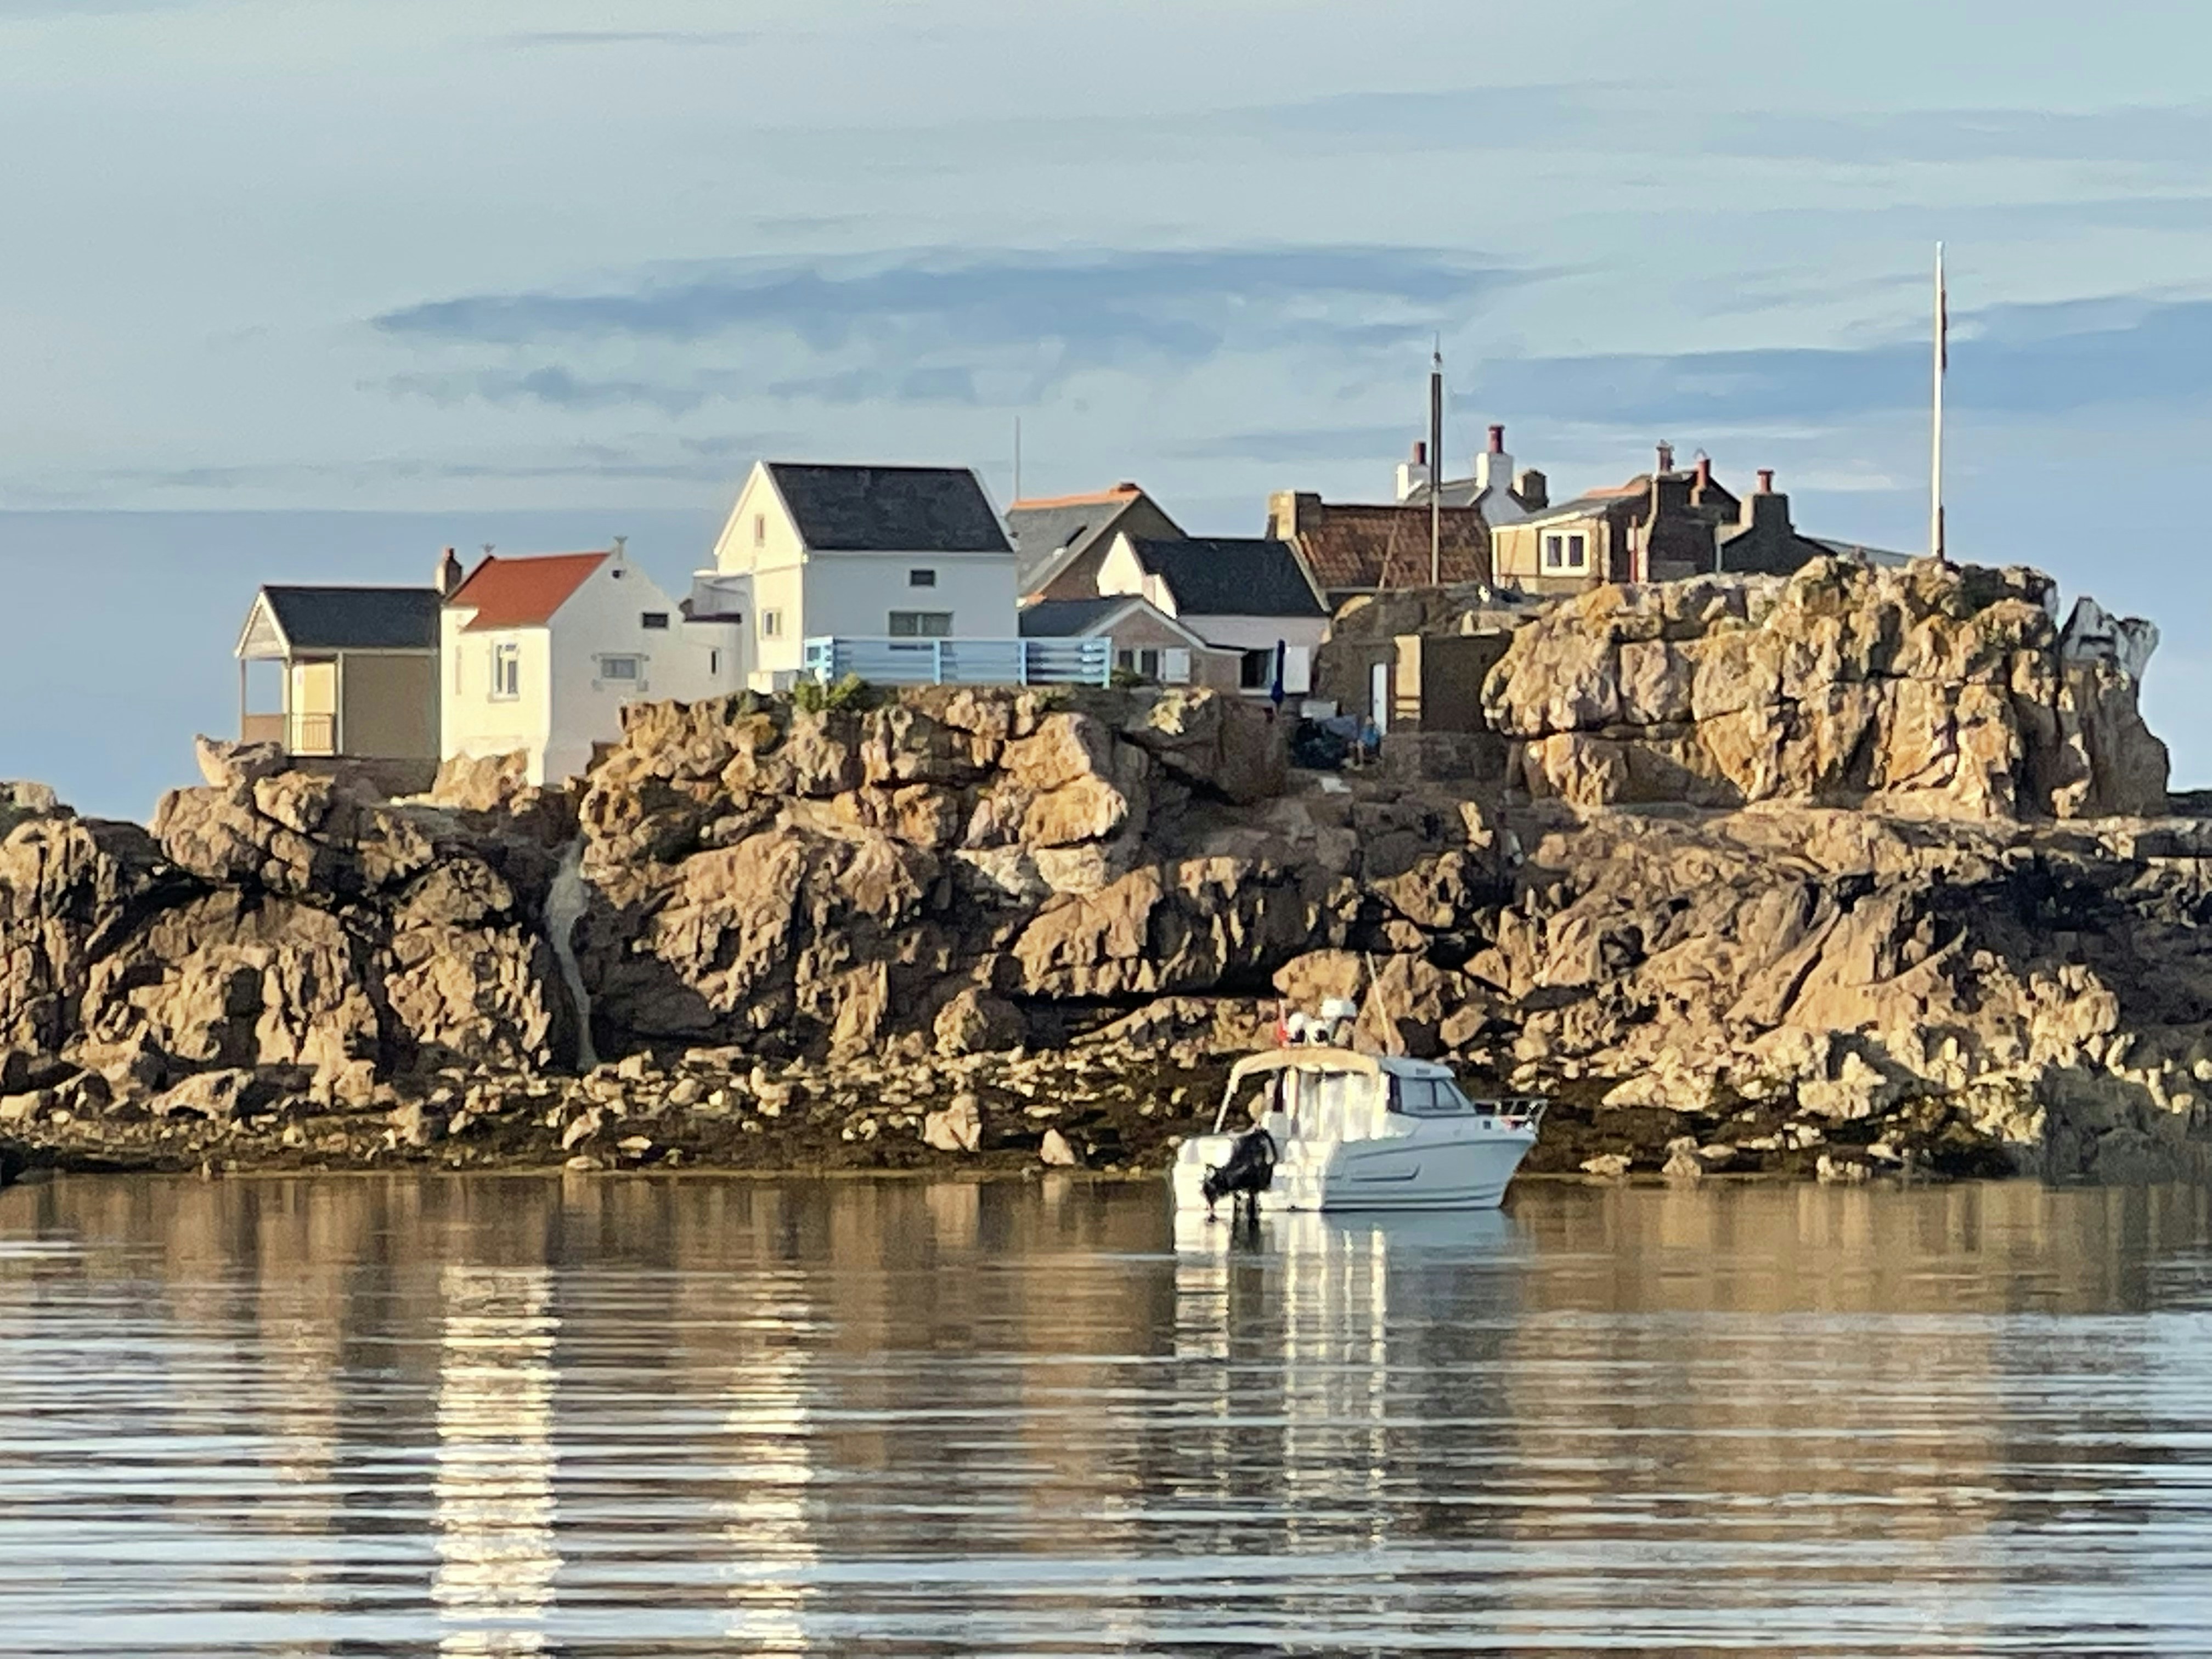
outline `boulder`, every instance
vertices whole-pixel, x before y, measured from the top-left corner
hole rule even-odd
[[[926,1114],[921,1132],[925,1144],[935,1150],[946,1152],[975,1152],[981,1146],[983,1121],[979,1097],[972,1092],[962,1092],[943,1109]]]

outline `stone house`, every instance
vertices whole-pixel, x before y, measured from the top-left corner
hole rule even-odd
[[[610,550],[535,556],[486,556],[445,602],[440,619],[441,754],[447,759],[522,755],[525,775],[533,785],[559,781],[586,770],[598,747],[621,736],[621,708],[631,702],[697,699],[738,689],[742,623],[733,619],[696,620],[681,611],[618,544]]]
[[[1426,506],[1327,503],[1318,494],[1284,491],[1270,496],[1267,536],[1292,548],[1311,585],[1332,611],[1356,597],[1431,585],[1431,511]],[[1479,507],[1443,507],[1440,517],[1441,585],[1490,582],[1492,533]]]
[[[1135,483],[1124,481],[1101,493],[1016,501],[1006,511],[1006,526],[1018,552],[1018,587],[1023,599],[1075,599],[1097,596],[1097,569],[1118,534],[1124,533],[1154,538],[1176,538],[1185,532]]]
[[[1664,581],[1720,572],[1787,574],[1829,550],[1798,533],[1790,521],[1788,497],[1773,490],[1772,471],[1761,471],[1756,492],[1741,499],[1717,482],[1710,459],[1700,457],[1690,469],[1676,469],[1671,447],[1661,446],[1655,470],[1532,514],[1518,522],[1493,528],[1492,544],[1498,584],[1535,594],[1573,593],[1608,582]]]
[[[1210,646],[1203,637],[1139,595],[1118,593],[1089,598],[1036,600],[1025,605],[1018,617],[1021,636],[1025,639],[1104,638],[1112,641],[1115,669],[1160,684],[1206,686],[1233,691],[1241,687],[1243,653]]]
[[[910,641],[953,638],[1012,641],[1017,637],[1018,556],[980,479],[965,467],[855,465],[761,462],[749,474],[715,546],[714,568],[696,577],[690,612],[696,617],[744,618],[737,648],[738,684],[765,690],[787,688],[803,670],[808,638]]]
[[[1285,696],[1304,696],[1310,689],[1313,655],[1328,634],[1328,615],[1292,547],[1279,539],[1220,538],[1150,538],[1118,535],[1099,568],[1101,594],[1139,596],[1216,650],[1236,653],[1239,661],[1237,688],[1249,695],[1269,695],[1279,665]]]

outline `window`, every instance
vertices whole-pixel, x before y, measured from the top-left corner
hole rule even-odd
[[[454,647],[452,671],[452,690],[454,695],[459,695],[462,690],[465,653],[463,647],[458,644]]]
[[[933,588],[937,582],[937,572],[933,569],[915,568],[909,570],[908,580],[909,587],[921,588]]]
[[[669,613],[663,611],[647,611],[641,613],[641,627],[647,630],[666,630],[670,625]]]
[[[719,649],[709,649],[709,676],[719,676],[720,671],[721,653]]]
[[[1136,649],[1125,648],[1116,651],[1116,665],[1125,671],[1157,682],[1161,678],[1162,654],[1159,650],[1152,648]]]
[[[1420,1117],[1465,1115],[1472,1109],[1468,1103],[1451,1080],[1401,1077],[1394,1077],[1389,1109],[1401,1115]]]
[[[1273,682],[1275,653],[1272,647],[1244,651],[1241,656],[1239,684],[1241,689],[1263,690],[1270,690]]]
[[[1547,571],[1578,572],[1588,568],[1586,535],[1582,532],[1547,534],[1543,538],[1543,568]]]
[[[520,646],[514,642],[503,642],[494,645],[492,656],[491,696],[498,700],[514,700],[520,696]]]
[[[626,574],[625,570],[618,565],[611,568],[608,573],[611,580],[623,580]]]
[[[896,611],[890,613],[888,632],[892,638],[947,638],[951,635],[952,612]]]
[[[642,659],[635,655],[606,655],[599,658],[599,679],[609,682],[635,683],[642,678]]]
[[[764,639],[781,638],[782,634],[781,615],[779,610],[767,609],[759,613],[759,635]]]
[[[764,547],[766,543],[766,521],[764,514],[757,514],[753,520],[753,545],[757,549]]]

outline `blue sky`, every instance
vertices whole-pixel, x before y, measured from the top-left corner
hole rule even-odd
[[[188,771],[191,728],[228,719],[234,623],[258,580],[416,580],[438,545],[594,544],[621,530],[672,580],[704,556],[715,519],[756,454],[969,461],[1006,496],[1017,416],[1032,493],[1141,479],[1195,529],[1251,529],[1277,488],[1374,498],[1420,426],[1428,342],[1441,331],[1453,389],[1449,453],[1462,461],[1490,419],[1563,490],[1626,476],[1664,438],[1736,477],[1774,465],[1806,529],[1904,547],[1924,536],[1927,263],[1936,239],[1950,243],[1954,319],[1952,544],[1962,557],[2034,563],[2164,629],[2148,701],[2184,782],[2212,783],[2212,744],[2187,718],[2212,692],[2212,624],[2189,510],[2212,431],[2212,12],[2112,0],[2089,13],[2037,0],[1711,0],[1691,9],[1577,0],[1527,9],[1400,0],[1054,0],[1054,3],[501,0],[0,0],[0,574],[60,609],[97,611],[115,659],[88,663],[73,631],[42,632],[0,671],[0,772],[49,775],[90,809],[137,813]]]

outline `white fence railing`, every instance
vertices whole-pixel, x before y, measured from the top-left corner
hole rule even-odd
[[[1108,639],[921,639],[817,635],[804,641],[805,673],[827,684],[850,675],[877,684],[1110,684],[1113,663],[1113,646]]]

